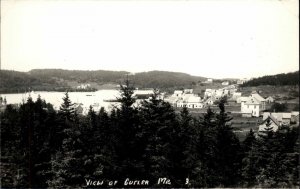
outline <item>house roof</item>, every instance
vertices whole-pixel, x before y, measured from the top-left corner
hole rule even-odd
[[[235,92],[234,91],[233,96],[241,96],[242,93],[240,92]]]
[[[263,124],[269,119],[273,122],[278,126],[280,126],[280,123],[275,119],[277,118],[275,118],[271,115],[270,115],[259,124],[262,125]]]
[[[261,103],[256,99],[257,98],[251,97],[248,99],[249,100],[244,103],[247,105],[256,105]]]
[[[239,96],[239,100],[242,102],[245,102],[249,100],[249,97],[245,97],[241,96],[240,98]]]
[[[271,112],[263,112],[263,120],[267,119],[271,114]]]
[[[291,113],[282,113],[282,118],[285,119],[291,119]]]
[[[187,101],[189,103],[200,103],[201,101],[201,97],[193,96],[192,96],[188,98]]]
[[[182,94],[184,92],[181,90],[176,90],[175,89],[174,94]]]
[[[278,112],[276,113],[270,112],[264,112],[263,116],[263,120],[264,120],[268,117],[271,116],[279,122],[282,122],[283,119],[291,119],[291,115],[293,114],[289,113],[284,113],[280,112],[282,113]]]
[[[292,111],[291,114],[293,116],[299,116],[299,111]]]
[[[154,91],[152,90],[135,90],[134,93],[134,95],[138,95],[149,94],[154,94]]]
[[[250,94],[252,95],[250,96],[255,98],[260,102],[267,101],[257,93],[253,93],[255,94]]]

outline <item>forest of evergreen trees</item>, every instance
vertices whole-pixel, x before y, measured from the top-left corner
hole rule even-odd
[[[282,85],[299,85],[299,71],[295,71],[297,72],[293,72],[285,74],[280,74],[268,76],[258,77],[260,78],[255,78],[247,82],[242,85],[243,87],[250,86],[269,85],[275,86]]]
[[[268,122],[266,132],[257,135],[251,130],[244,141],[239,141],[228,123],[231,119],[227,114],[224,108],[224,104],[220,101],[218,113],[209,109],[203,117],[193,118],[185,107],[178,115],[169,103],[156,99],[156,92],[150,101],[144,101],[140,107],[133,107],[132,88],[128,84],[121,88],[121,107],[113,109],[109,114],[103,107],[97,114],[91,107],[87,115],[78,115],[74,109],[67,92],[59,110],[55,111],[52,106],[39,97],[35,102],[30,98],[17,109],[9,105],[1,115],[1,188],[13,187],[64,188],[87,187],[87,180],[97,180],[106,183],[110,181],[119,181],[113,187],[270,187],[292,187],[299,186],[299,147],[298,129],[282,128],[276,132],[272,131]],[[124,181],[128,178],[132,180],[149,180],[148,185],[140,186],[125,185]],[[163,184],[157,184],[157,180],[165,177],[171,181]],[[107,183],[95,187],[111,187]]]

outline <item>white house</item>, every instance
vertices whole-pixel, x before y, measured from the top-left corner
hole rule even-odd
[[[221,83],[223,86],[228,86],[229,84],[229,82],[227,81],[225,81]]]
[[[183,91],[181,90],[175,90],[172,96],[175,97],[182,97],[183,93]]]
[[[186,107],[186,103],[182,100],[178,100],[176,103],[176,107],[183,108],[181,107]]]
[[[276,112],[264,112],[263,115],[263,120],[267,119],[270,115],[271,116],[278,122],[280,126],[283,125],[289,126],[291,122],[292,114],[293,113],[278,112],[274,113]]]
[[[238,85],[240,85],[244,83],[250,79],[244,78],[239,80],[237,82]]]
[[[213,79],[209,78],[207,80],[202,83],[213,83]]]
[[[280,124],[272,115],[269,115],[267,118],[262,121],[259,125],[259,127],[258,131],[261,132],[265,132],[267,127],[266,125],[268,120],[269,120],[269,125],[270,123],[269,127],[272,128],[272,129],[275,133],[281,125]]]
[[[193,89],[184,89],[184,94],[192,94],[193,93]]]
[[[219,98],[223,96],[224,96],[224,91],[222,90],[216,90],[215,95],[215,96]]]
[[[234,92],[232,95],[232,99],[235,100],[236,100],[241,97],[241,92]]]
[[[249,96],[252,97],[254,97],[260,104],[261,111],[266,109],[265,106],[266,108],[265,104],[266,106],[266,100],[257,93],[253,93]]]
[[[203,108],[203,103],[201,101],[201,97],[196,96],[192,96],[188,98],[187,101],[187,107],[190,108]]]
[[[206,97],[208,97],[212,96],[212,91],[214,90],[210,89],[206,89],[204,93],[205,98]]]
[[[86,89],[92,86],[89,84],[82,84],[78,86],[77,85],[77,89]]]
[[[241,104],[241,112],[243,116],[249,116],[250,112],[251,114],[251,116],[255,117],[259,117],[260,109],[260,102],[253,97],[249,97],[251,98],[248,98],[248,100],[244,102],[244,100]]]
[[[210,98],[208,98],[205,102],[206,105],[213,105],[214,104],[214,100],[211,96]]]
[[[266,98],[266,102],[269,103],[273,103],[274,102],[274,98],[270,96]]]
[[[176,106],[176,107],[180,107],[195,108],[203,108],[203,103],[201,101],[201,97],[197,96],[193,94],[185,94],[182,99],[177,101]]]

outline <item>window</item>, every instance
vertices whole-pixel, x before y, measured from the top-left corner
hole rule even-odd
[[[248,110],[249,109],[249,105],[247,105]]]
[[[256,109],[256,105],[254,105],[254,109]]]

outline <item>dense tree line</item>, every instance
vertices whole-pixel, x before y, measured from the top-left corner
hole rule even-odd
[[[265,76],[257,78],[250,80],[242,85],[243,87],[250,86],[269,85],[277,86],[282,85],[299,85],[299,71],[295,71],[297,72],[293,72],[285,74],[280,74],[268,76]]]
[[[138,107],[133,106],[134,102],[132,87],[129,82],[125,85],[121,87],[120,107],[116,107],[109,114],[103,107],[97,114],[91,106],[87,116],[77,115],[67,92],[59,110],[55,111],[52,106],[39,97],[35,102],[30,98],[17,109],[9,105],[1,115],[1,164],[3,171],[1,177],[2,187],[43,187],[65,188],[86,187],[87,180],[119,180],[115,187],[126,187],[123,181],[129,178],[133,180],[149,180],[149,184],[141,187],[274,187],[293,187],[299,185],[299,146],[298,129],[281,128],[278,132],[273,132],[268,121],[266,132],[256,136],[251,130],[244,142],[240,142],[233,132],[229,122],[232,118],[227,115],[222,101],[219,105],[219,112],[213,112],[210,108],[203,117],[193,118],[187,109],[183,108],[179,115],[174,110],[170,104],[156,98],[158,92],[155,92],[150,101],[145,101]],[[157,184],[157,179],[165,177],[169,178],[171,185],[165,185]],[[105,184],[96,187],[109,187]]]

